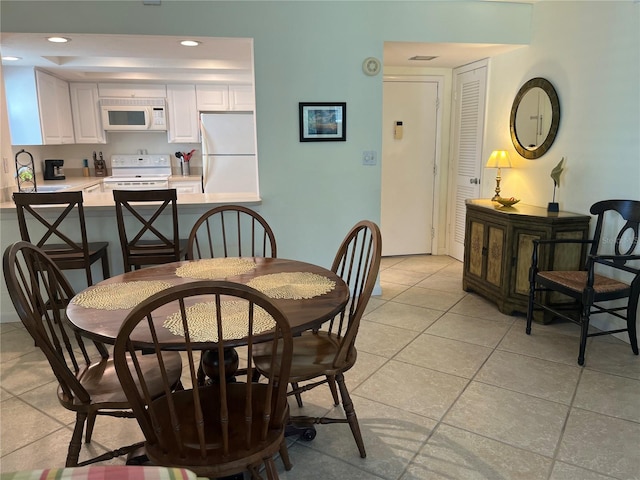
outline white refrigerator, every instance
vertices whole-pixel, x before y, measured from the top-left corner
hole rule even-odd
[[[227,194],[242,194],[258,196],[258,169],[256,151],[255,121],[253,112],[229,112],[227,113],[202,113],[201,118],[203,165],[203,177],[204,193]]]

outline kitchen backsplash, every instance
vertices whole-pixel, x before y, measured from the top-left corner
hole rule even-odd
[[[88,159],[91,175],[94,175],[92,155],[94,151],[102,153],[107,165],[108,174],[111,170],[110,157],[115,154],[135,154],[142,150],[149,154],[171,154],[172,174],[180,175],[180,162],[175,156],[175,152],[196,150],[191,158],[190,165],[192,175],[200,175],[202,171],[202,153],[200,144],[168,144],[166,132],[153,133],[149,132],[138,133],[134,132],[107,132],[107,144],[87,144],[16,146],[12,147],[13,156],[10,170],[15,176],[15,165],[13,160],[18,152],[24,149],[33,156],[36,172],[42,172],[43,159],[64,159],[64,170],[66,175],[73,176],[82,176],[83,159]]]

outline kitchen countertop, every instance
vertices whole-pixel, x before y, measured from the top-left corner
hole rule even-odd
[[[261,204],[261,198],[254,193],[215,194],[211,193],[178,193],[178,205],[186,205],[233,204],[256,205]],[[64,185],[69,187],[61,191],[84,189],[102,182],[103,177],[71,177],[67,176],[64,180],[45,181],[37,177],[37,185],[48,186]],[[95,210],[108,209],[114,208],[114,204],[113,197],[111,192],[106,193],[99,192],[84,195],[83,202],[85,209]],[[174,175],[170,177],[170,181],[189,181],[200,180],[201,176],[190,176]],[[15,212],[15,205],[13,201],[0,202],[0,212],[12,211]]]

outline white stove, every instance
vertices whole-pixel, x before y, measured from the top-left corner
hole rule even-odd
[[[168,188],[168,180],[171,175],[171,162],[169,154],[154,154],[150,155],[112,155],[111,160],[112,176],[103,178],[104,191],[117,190],[140,190],[163,189]]]

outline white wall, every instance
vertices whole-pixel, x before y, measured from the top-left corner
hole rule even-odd
[[[549,175],[554,166],[565,156],[565,168],[555,195],[561,209],[581,213],[588,213],[590,206],[597,201],[609,198],[640,199],[640,3],[630,2],[541,2],[534,5],[531,46],[491,59],[490,69],[486,135],[483,152],[486,159],[494,149],[508,149],[516,168],[502,171],[501,189],[505,196],[515,196],[530,204],[544,206],[553,199],[553,181]],[[552,83],[558,93],[561,111],[559,131],[555,142],[544,156],[535,160],[528,160],[519,156],[513,147],[509,134],[509,119],[512,101],[522,84],[534,77],[545,77]],[[483,195],[489,197],[495,182],[485,180],[483,184]],[[489,180],[495,175],[494,170],[488,170]]]

